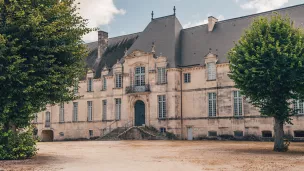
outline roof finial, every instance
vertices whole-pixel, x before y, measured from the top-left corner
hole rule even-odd
[[[128,50],[129,49],[125,48],[124,55],[124,57],[126,57],[128,52]]]
[[[152,42],[152,48],[151,52],[154,53],[155,53],[155,44],[156,43]]]
[[[152,10],[151,16],[152,16],[151,20],[155,19],[154,18],[154,12]]]
[[[176,15],[176,7],[174,5],[173,12],[174,10],[174,15]]]

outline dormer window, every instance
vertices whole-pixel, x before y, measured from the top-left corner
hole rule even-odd
[[[211,63],[207,63],[207,68],[208,76],[208,80],[216,80],[216,64],[213,62],[209,62]]]
[[[115,74],[115,88],[122,88],[122,74]]]
[[[145,67],[136,67],[135,70],[135,86],[144,86],[145,84]]]
[[[92,92],[93,90],[93,78],[88,78],[87,83],[87,90],[88,92]]]

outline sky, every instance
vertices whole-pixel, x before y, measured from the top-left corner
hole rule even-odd
[[[82,17],[89,20],[88,27],[98,28],[109,33],[109,37],[113,37],[140,32],[144,30],[151,20],[151,12],[154,11],[154,18],[156,18],[173,14],[173,7],[176,6],[176,15],[184,28],[187,28],[199,25],[206,24],[208,16],[214,16],[220,20],[224,20],[271,10],[300,4],[304,4],[304,0],[76,0],[80,3],[79,8],[79,12]],[[90,42],[97,41],[97,32],[93,32],[84,36],[83,39],[86,43]]]

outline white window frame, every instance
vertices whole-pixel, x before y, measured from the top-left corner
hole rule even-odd
[[[167,117],[167,111],[166,106],[167,108],[166,101],[166,95],[159,95],[157,96],[158,102],[158,116],[161,120],[162,119]]]
[[[122,88],[122,74],[121,73],[117,73],[116,75],[115,73],[115,88]]]
[[[297,114],[299,115],[304,114],[304,100],[295,100],[294,103],[294,109],[297,110]]]
[[[107,120],[107,100],[102,100],[102,120]]]
[[[107,90],[107,81],[104,75],[102,81],[103,81],[102,84],[102,90]]]
[[[211,117],[216,117],[217,113],[216,115],[217,111],[217,96],[215,92],[209,92],[208,95],[208,116]]]
[[[137,67],[135,69],[135,86],[145,86],[145,67],[141,66]]]
[[[59,108],[59,122],[65,122],[64,109],[64,103],[60,103]]]
[[[121,98],[115,98],[115,120],[120,120],[121,118]]]
[[[78,121],[78,102],[73,102],[73,119],[72,117],[73,120],[71,121],[76,122]]]
[[[89,92],[93,92],[93,78],[88,78],[87,83],[87,91]]]
[[[211,62],[207,63],[207,74],[208,80],[216,80],[216,74],[217,76],[216,71],[216,63],[214,62]]]
[[[190,83],[191,81],[191,73],[184,73],[184,83]]]
[[[167,82],[167,72],[165,67],[158,67],[157,70],[157,83],[160,84],[166,84]]]
[[[92,120],[93,122],[93,101],[87,101],[87,121],[91,122]]]
[[[238,90],[232,92],[233,102],[233,115],[236,116],[243,116],[243,97],[240,93],[240,91],[236,91]]]

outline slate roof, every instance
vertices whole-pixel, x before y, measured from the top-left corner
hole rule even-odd
[[[168,67],[170,68],[182,66],[183,67],[204,64],[204,58],[210,51],[213,53],[218,55],[218,63],[228,63],[227,52],[234,46],[234,42],[238,41],[246,28],[248,28],[254,18],[260,16],[268,16],[274,12],[277,12],[281,14],[288,14],[295,23],[295,26],[304,28],[304,4],[294,6],[266,12],[227,20],[217,22],[212,32],[208,32],[208,24],[206,24],[190,28],[184,29],[178,20],[175,15],[171,15],[155,19],[150,22],[143,32],[111,38],[109,38],[108,47],[102,56],[101,60],[97,60],[97,50],[98,42],[87,43],[90,53],[86,60],[88,67],[93,68],[96,72],[96,78],[100,77],[101,69],[106,65],[111,68],[115,64],[117,60],[124,62],[123,58],[125,48],[129,49],[127,53],[131,54],[134,50],[139,50],[147,52],[151,52],[153,41],[155,44],[156,55],[161,55],[168,57]]]

